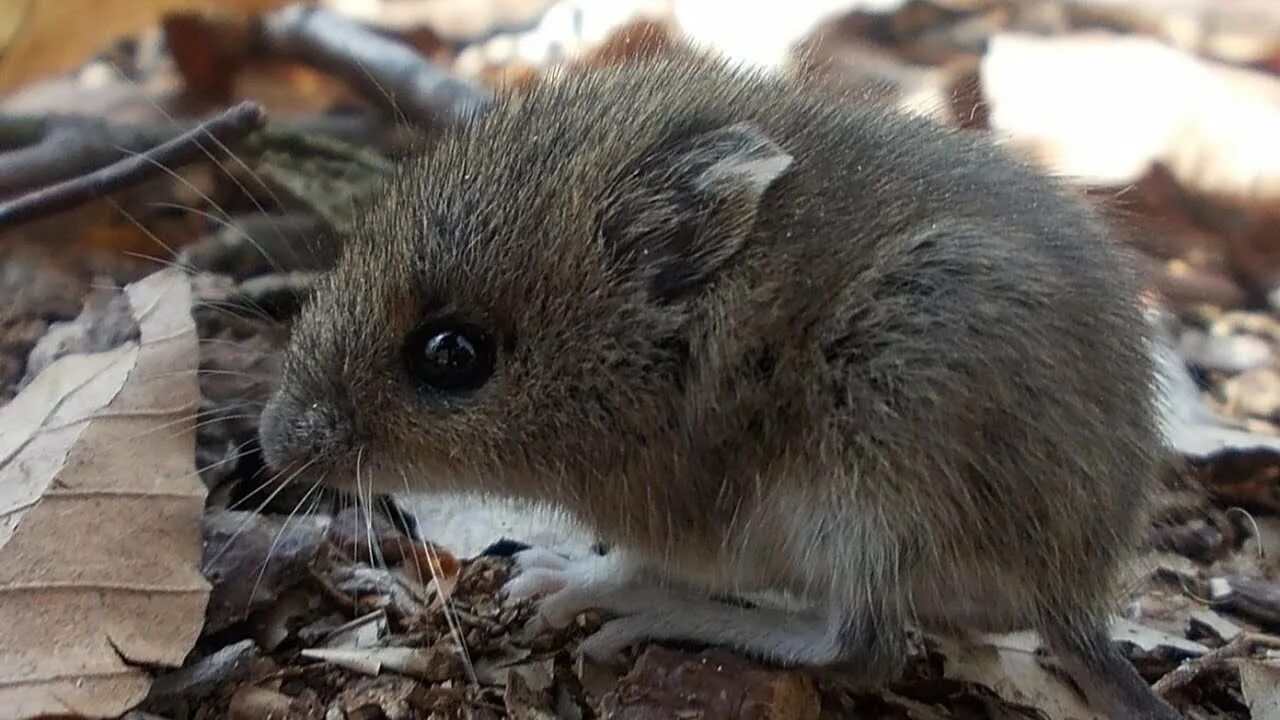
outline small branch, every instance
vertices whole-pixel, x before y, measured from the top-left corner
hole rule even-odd
[[[277,54],[294,57],[346,81],[377,103],[402,113],[414,123],[426,125],[449,124],[483,111],[489,105],[489,94],[484,89],[455,77],[407,46],[321,7],[294,5],[267,16],[261,21],[261,40],[268,49]]]
[[[264,116],[261,106],[247,101],[230,109],[221,115],[202,123],[171,139],[141,153],[125,157],[109,165],[57,184],[37,190],[0,205],[0,230],[71,208],[115,190],[136,184],[150,177],[212,155],[218,148],[207,148],[201,142],[209,137],[224,145],[248,134],[263,124]]]
[[[1257,648],[1280,648],[1280,638],[1262,633],[1243,633],[1230,642],[1199,657],[1185,662],[1162,677],[1154,684],[1153,690],[1163,696],[1192,683],[1198,678],[1208,672],[1228,666],[1236,660],[1250,656]]]
[[[13,198],[31,190],[79,176],[131,154],[142,152],[166,142],[194,127],[199,123],[184,120],[154,125],[115,125],[96,118],[77,116],[30,117],[22,116],[0,116],[0,172],[0,200]],[[389,131],[373,113],[325,114],[273,120],[271,124],[278,130],[333,137],[357,145],[385,145],[392,141]]]
[[[0,146],[7,150],[0,157],[0,198],[10,198],[23,192],[74,177],[112,162],[131,152],[140,152],[166,141],[188,128],[180,127],[117,127],[97,119],[64,116],[46,118],[0,117]]]

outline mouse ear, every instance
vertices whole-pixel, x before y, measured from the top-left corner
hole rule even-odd
[[[753,228],[765,191],[791,164],[794,158],[750,123],[737,123],[657,147],[619,177],[606,203],[600,227],[607,250],[627,271],[642,273],[655,300],[673,302],[694,291],[739,250]]]

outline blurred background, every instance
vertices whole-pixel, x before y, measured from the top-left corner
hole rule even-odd
[[[243,99],[262,105],[273,129],[340,141],[392,159],[413,141],[494,90],[519,91],[559,64],[616,63],[687,41],[759,67],[791,72],[970,131],[989,132],[1050,172],[1070,178],[1112,216],[1123,239],[1139,251],[1154,302],[1192,324],[1175,330],[1194,368],[1214,384],[1228,414],[1268,427],[1280,394],[1269,369],[1273,335],[1268,312],[1280,303],[1280,3],[1267,0],[811,0],[744,2],[707,0],[327,0],[310,16],[278,0],[5,0],[0,5],[0,151],[0,197],[12,198],[138,152]],[[300,160],[276,149],[274,164],[261,143],[226,171],[197,163],[165,181],[133,184],[110,198],[1,230],[0,397],[9,397],[25,372],[25,356],[45,323],[75,315],[93,275],[123,282],[152,266],[137,255],[172,256],[233,218],[249,236],[262,231],[262,210],[289,216],[281,227],[314,236],[317,204],[339,205],[359,190],[327,188],[311,199],[282,165]],[[271,268],[251,260],[236,272],[241,280]],[[250,164],[267,185],[250,181]],[[1234,311],[1262,311],[1246,321]]]

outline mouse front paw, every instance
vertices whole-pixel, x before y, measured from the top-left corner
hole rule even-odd
[[[632,583],[638,574],[637,568],[623,557],[614,554],[598,555],[594,554],[579,558],[570,558],[555,552],[535,547],[515,554],[515,573],[504,586],[504,592],[509,598],[518,599],[542,596],[538,606],[539,615],[553,628],[562,628],[571,623],[577,615],[589,610],[613,610],[611,601],[618,591]]]

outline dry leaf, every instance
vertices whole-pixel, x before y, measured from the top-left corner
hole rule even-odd
[[[1201,644],[1133,621],[1126,618],[1115,618],[1111,625],[1110,633],[1112,641],[1131,643],[1145,653],[1161,651],[1186,657],[1194,657],[1208,653],[1208,648]]]
[[[1006,701],[1036,708],[1047,717],[1064,720],[1105,720],[1102,715],[1092,710],[1078,692],[1062,678],[1043,667],[1035,655],[1040,643],[1034,632],[982,637],[983,642],[959,642],[944,638],[938,639],[947,659],[946,676],[989,687]]]
[[[1280,720],[1280,669],[1271,664],[1254,661],[1242,661],[1239,666],[1242,693],[1249,708],[1251,716],[1254,720]]]
[[[209,588],[198,571],[205,488],[194,471],[194,414],[197,407],[197,348],[187,279],[175,271],[162,271],[125,289],[142,338],[105,353],[65,356],[51,365],[0,413],[0,706],[10,718],[59,713],[103,718],[122,714],[144,697],[152,680],[137,664],[179,666],[199,635]]]
[[[6,93],[42,77],[73,70],[115,40],[135,34],[156,25],[165,15],[180,12],[216,11],[224,13],[249,14],[264,12],[286,4],[290,0],[8,0],[0,3],[0,93]]]
[[[1140,178],[1153,161],[1163,162],[1183,184],[1202,192],[1240,198],[1280,198],[1280,145],[1274,142],[1274,130],[1280,123],[1280,79],[1262,73],[1203,60],[1148,38],[1089,33],[1060,38],[1008,33],[992,37],[980,71],[992,128],[1030,152],[1057,173],[1101,185],[1122,185]]]
[[[473,41],[482,39],[506,28],[526,26],[535,22],[555,0],[432,0],[428,2],[369,2],[365,0],[326,0],[325,5],[349,17],[391,30],[405,32],[426,27],[448,40]]]

